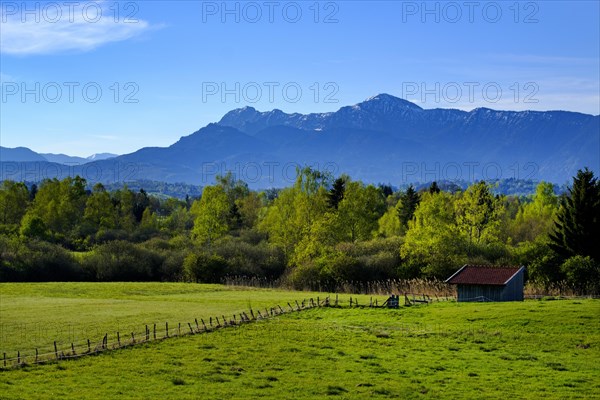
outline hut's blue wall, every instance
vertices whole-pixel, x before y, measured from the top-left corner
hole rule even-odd
[[[502,301],[502,292],[504,288],[503,286],[479,285],[458,285],[457,289],[458,297],[458,302],[479,301]]]
[[[457,292],[458,296],[457,300],[460,302],[477,301],[523,301],[524,270],[520,270],[506,285],[501,286],[485,285],[457,285]]]
[[[506,285],[502,293],[502,301],[523,301],[524,295],[523,296],[524,280],[524,270],[520,270]]]

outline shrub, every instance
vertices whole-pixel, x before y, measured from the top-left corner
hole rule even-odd
[[[85,258],[84,265],[86,269],[92,273],[95,278],[100,281],[141,281],[156,280],[160,278],[158,273],[165,257],[152,251],[145,249],[140,246],[124,241],[114,241],[96,247],[90,255]]]
[[[6,238],[0,241],[0,252],[1,256],[0,269],[0,281],[31,281],[35,282],[54,281],[64,281],[83,280],[87,278],[76,261],[70,253],[58,245],[36,240],[23,242],[16,238],[10,239]]]
[[[190,252],[185,258],[183,264],[183,271],[187,280],[195,282],[212,283],[220,283],[221,280],[227,273],[226,269],[227,265],[224,258],[218,255],[213,254],[211,255],[201,252]]]
[[[560,268],[566,278],[566,283],[579,292],[596,292],[600,287],[600,265],[588,256],[585,257],[578,255],[569,258],[562,264]]]

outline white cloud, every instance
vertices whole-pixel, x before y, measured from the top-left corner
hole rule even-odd
[[[109,9],[110,5],[105,2],[83,2],[71,8],[66,6],[60,10],[60,14],[39,8],[34,14],[26,14],[20,9],[2,9],[0,44],[0,53],[18,55],[50,54],[68,51],[88,51],[109,43],[127,40],[139,35],[153,27],[146,21],[139,19],[126,20],[124,17],[116,18],[114,12]],[[52,3],[60,6],[68,3]],[[90,3],[95,6],[86,8]]]

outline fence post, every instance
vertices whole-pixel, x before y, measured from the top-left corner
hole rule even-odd
[[[149,341],[150,337],[150,331],[148,325],[144,326],[146,327],[146,341]]]
[[[336,308],[338,305],[338,295],[336,292],[336,297],[335,304]]]
[[[204,322],[202,318],[201,321],[203,325],[205,332],[207,329],[205,322]]]
[[[283,315],[284,311],[280,305],[278,305],[279,308],[281,313],[282,313]]]
[[[178,336],[181,336],[181,323],[178,323]]]
[[[20,351],[18,351],[17,363],[20,364],[21,364],[20,353]]]
[[[250,313],[252,317],[253,320],[256,319],[252,309],[250,309]]]
[[[91,344],[89,338],[87,340],[88,349],[88,353],[91,353]]]
[[[4,351],[3,356],[3,364],[5,368],[6,366],[6,354]]]
[[[166,335],[165,337],[169,337],[168,321],[165,323]]]
[[[135,344],[135,339],[133,331],[131,334],[132,338],[132,343]]]
[[[117,336],[118,346],[120,349],[121,345],[120,338],[120,334],[117,330]]]
[[[190,333],[193,334],[194,333],[192,327],[190,323],[188,323],[189,329],[190,329]]]
[[[153,328],[153,337],[155,341],[156,339],[156,323],[154,323]]]
[[[56,341],[54,341],[54,349],[56,358],[58,361],[58,354]]]
[[[199,324],[197,318],[195,318],[196,329],[199,333]]]
[[[75,344],[71,343],[72,355],[76,355],[75,348],[74,349],[74,345]]]

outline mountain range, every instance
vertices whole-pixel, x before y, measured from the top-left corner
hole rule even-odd
[[[590,167],[597,175],[600,170],[600,116],[564,111],[501,111],[478,107],[470,112],[454,109],[424,109],[408,101],[386,94],[380,94],[355,105],[342,107],[337,112],[304,114],[289,114],[277,109],[265,113],[249,107],[229,111],[218,123],[212,123],[166,148],[146,147],[133,153],[64,168],[60,156],[39,155],[41,159],[23,149],[1,149],[2,179],[31,180],[36,174],[41,178],[79,174],[91,181],[114,182],[142,179],[203,185],[212,183],[216,175],[231,171],[254,188],[286,186],[294,181],[296,166],[310,165],[337,175],[344,173],[366,182],[401,184],[436,180],[521,179],[545,180],[561,184],[569,181],[579,168]]]

